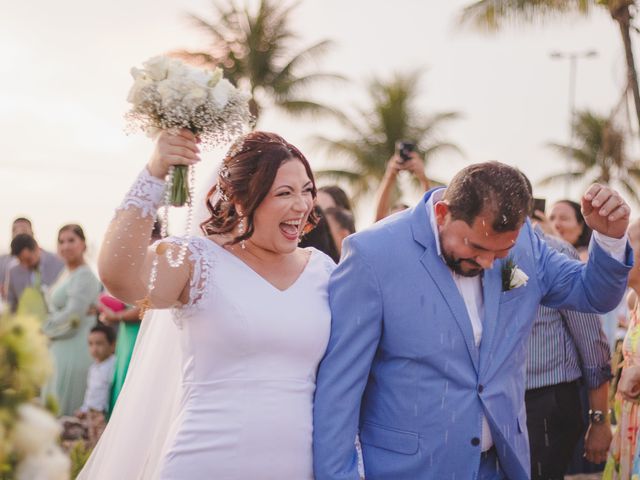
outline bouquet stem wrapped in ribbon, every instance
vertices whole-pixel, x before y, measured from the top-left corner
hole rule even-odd
[[[250,95],[234,87],[223,75],[221,69],[209,70],[199,69],[185,64],[179,60],[163,56],[157,56],[144,63],[142,69],[134,68],[130,71],[135,81],[129,93],[128,100],[133,106],[127,114],[129,131],[141,130],[153,137],[162,130],[177,131],[183,128],[189,129],[198,137],[205,148],[228,143],[243,133],[251,121],[248,103]],[[182,206],[190,202],[188,179],[188,168],[184,166],[176,166],[173,173],[169,204],[173,206]]]
[[[170,198],[170,204],[173,206],[180,207],[191,201],[187,176],[188,174],[188,169],[185,165],[175,166],[174,169],[173,179]]]

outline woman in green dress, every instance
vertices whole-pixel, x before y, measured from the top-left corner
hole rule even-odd
[[[100,310],[100,322],[118,329],[115,355],[116,357],[116,363],[109,407],[109,414],[113,411],[114,406],[124,383],[141,323],[139,316],[141,310],[137,307],[131,307],[106,294],[102,294],[99,299],[98,309]]]
[[[43,326],[43,331],[50,339],[50,350],[54,363],[54,373],[41,392],[44,399],[52,395],[57,402],[60,415],[70,415],[82,405],[85,391],[88,371],[92,361],[89,353],[87,341],[89,331],[96,322],[94,307],[100,291],[100,282],[85,262],[84,255],[86,248],[84,232],[79,225],[72,224],[61,227],[58,234],[58,252],[65,262],[65,268],[58,280],[51,288],[49,298],[49,313]]]

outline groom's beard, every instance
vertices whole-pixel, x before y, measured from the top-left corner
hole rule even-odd
[[[445,262],[449,268],[457,274],[461,276],[470,277],[474,277],[480,275],[484,270],[478,263],[471,259],[456,259],[443,250],[442,253]],[[461,267],[463,262],[472,267],[465,270]]]

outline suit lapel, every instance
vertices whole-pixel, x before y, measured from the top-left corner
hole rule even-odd
[[[499,261],[494,264],[493,269],[485,270],[483,278],[483,292],[484,306],[483,331],[482,339],[480,345],[480,362],[481,372],[486,372],[491,359],[492,346],[495,335],[498,322],[498,317],[499,303],[502,287],[502,271],[503,261]]]
[[[450,269],[438,255],[434,235],[427,212],[425,204],[429,197],[433,192],[433,190],[426,194],[422,201],[415,207],[412,213],[412,228],[415,240],[426,248],[420,260],[422,264],[435,283],[450,309],[462,334],[468,351],[476,372],[479,368],[479,354],[478,349],[475,345],[474,337],[470,319],[468,315],[464,301],[454,281]]]

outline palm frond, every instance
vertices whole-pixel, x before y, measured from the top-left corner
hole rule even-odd
[[[541,22],[545,20],[569,13],[574,13],[578,15],[587,15],[590,11],[592,3],[588,0],[479,0],[464,7],[457,20],[460,25],[469,27],[482,31],[490,33],[496,32],[508,25],[516,25],[527,23]]]
[[[556,173],[543,178],[537,182],[537,185],[542,187],[551,185],[561,181],[581,179],[585,178],[585,173],[582,171],[571,171],[573,172]]]
[[[622,186],[624,191],[626,191],[629,196],[635,203],[640,204],[640,197],[637,183],[630,181],[626,179],[620,179],[619,182]]]
[[[299,52],[292,57],[288,61],[280,70],[274,80],[275,81],[281,81],[293,75],[296,69],[303,67],[308,61],[315,60],[327,53],[329,49],[333,47],[334,42],[330,40],[323,40]]]
[[[596,161],[592,152],[587,151],[577,148],[561,144],[553,143],[549,142],[547,146],[555,151],[565,158],[579,162],[585,168],[590,168],[596,165]]]
[[[336,109],[310,100],[292,99],[283,99],[278,101],[275,105],[290,115],[297,117],[306,115],[317,116],[327,116],[336,117],[341,114]]]
[[[347,170],[333,169],[321,169],[314,172],[318,177],[335,179],[336,180],[344,180],[350,183],[361,179],[361,174],[356,172],[352,172]]]
[[[426,164],[432,157],[442,154],[443,151],[447,151],[458,154],[462,157],[466,156],[465,155],[462,149],[458,145],[448,142],[444,142],[440,143],[437,143],[427,146],[427,148],[423,149],[424,160]]]
[[[295,116],[305,113],[313,115],[338,115],[333,109],[303,97],[309,88],[318,83],[332,81],[342,78],[338,75],[303,70],[309,60],[319,58],[333,46],[330,41],[324,40],[292,55],[292,43],[298,40],[298,36],[293,30],[293,11],[300,5],[300,1],[290,2],[280,2],[276,0],[260,0],[255,9],[239,5],[235,2],[214,0],[212,18],[208,19],[191,13],[188,18],[195,28],[202,30],[210,39],[208,47],[194,51],[176,50],[175,55],[208,66],[219,65],[225,70],[225,76],[236,84],[247,85],[254,94],[253,112],[257,114],[264,109],[258,102],[273,103],[286,112]]]
[[[313,85],[319,83],[341,82],[346,81],[346,77],[337,74],[325,73],[314,73],[296,77],[275,79],[271,86],[276,96],[287,97]]]
[[[325,151],[330,156],[343,157],[351,158],[351,159],[360,157],[364,150],[361,142],[346,139],[340,140],[333,140],[323,136],[315,136],[312,140],[317,147]]]
[[[415,71],[404,74],[395,74],[388,80],[374,78],[368,82],[369,105],[355,109],[355,115],[344,115],[342,119],[345,135],[335,139],[319,136],[314,137],[316,147],[321,149],[335,162],[343,160],[348,162],[350,172],[359,172],[360,179],[350,179],[354,194],[362,195],[378,185],[385,172],[388,160],[394,153],[396,140],[406,139],[415,140],[425,155],[425,161],[438,152],[447,150],[462,152],[454,143],[437,139],[434,134],[437,126],[460,117],[456,112],[445,112],[428,115],[421,114],[417,104],[421,71]]]

